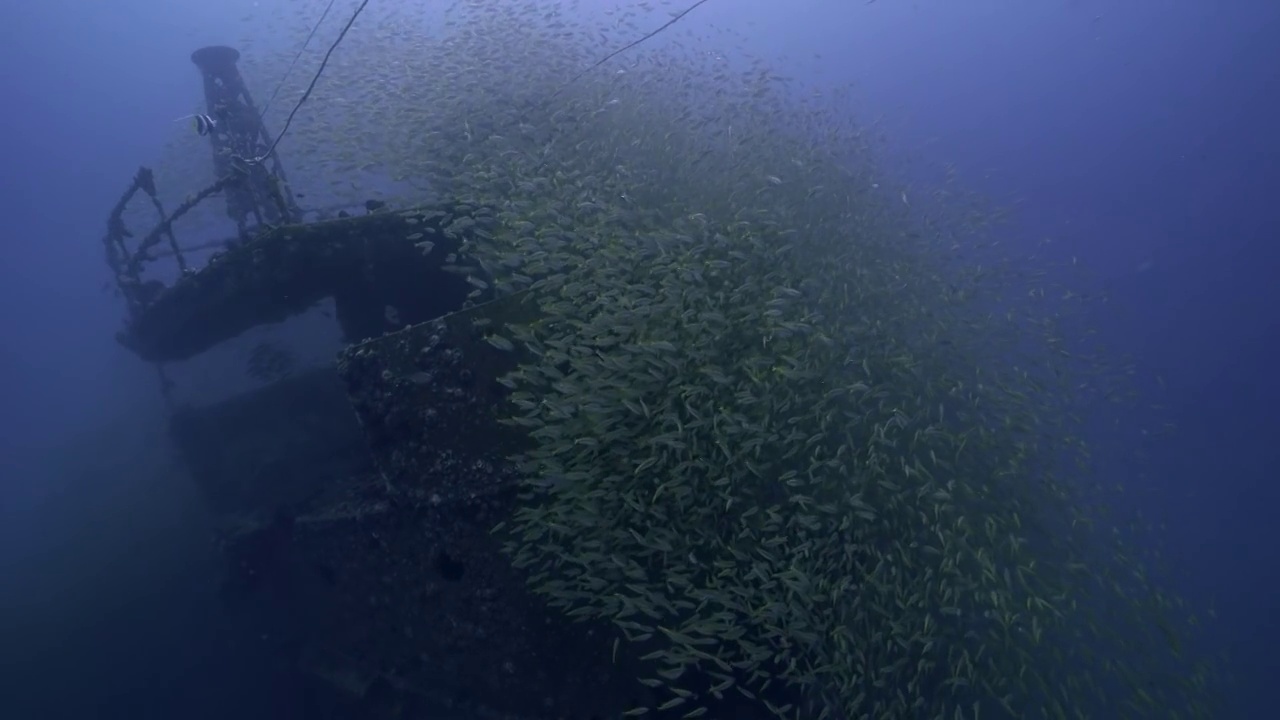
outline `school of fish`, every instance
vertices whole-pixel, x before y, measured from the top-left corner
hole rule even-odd
[[[936,189],[906,187],[880,165],[876,129],[857,124],[852,93],[787,79],[731,30],[710,30],[694,16],[567,84],[593,62],[663,23],[680,6],[637,3],[610,10],[528,0],[418,4],[373,1],[347,38],[280,147],[297,189],[319,204],[361,201],[376,189],[395,208],[447,196],[472,213],[450,228],[468,240],[448,262],[485,296],[524,293],[537,300],[542,319],[522,325],[481,328],[494,348],[527,358],[504,382],[511,390],[502,421],[526,429],[536,446],[516,459],[529,477],[521,510],[496,531],[537,592],[571,617],[609,622],[628,651],[643,657],[652,697],[629,716],[712,717],[726,695],[753,699],[780,718],[1185,718],[1214,716],[1215,666],[1188,649],[1196,631],[1191,609],[1159,584],[1127,516],[1106,509],[1115,489],[1093,482],[1080,418],[1125,374],[1075,330],[1090,295],[1050,284],[1047,262],[1007,252],[992,227],[1000,216],[951,182]],[[243,69],[266,97],[325,5],[317,0],[246,22]],[[193,137],[176,137],[159,172],[197,184],[210,179]],[[315,44],[340,26],[341,1]]]

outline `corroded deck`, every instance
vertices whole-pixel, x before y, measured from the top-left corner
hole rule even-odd
[[[426,208],[408,212],[380,213],[302,225],[282,226],[217,256],[202,269],[187,274],[143,307],[117,335],[118,341],[145,360],[155,362],[179,361],[196,355],[259,325],[278,322],[303,312],[325,298],[333,297],[345,338],[355,342],[404,325],[427,321],[457,308],[469,289],[464,280],[441,269],[444,257],[458,246],[441,232],[452,216],[446,209]],[[427,254],[415,244],[430,239],[436,246]],[[395,325],[388,320],[387,307],[395,309]]]

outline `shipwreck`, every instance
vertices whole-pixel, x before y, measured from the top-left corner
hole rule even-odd
[[[506,458],[522,437],[496,422],[491,409],[504,389],[494,380],[516,361],[477,339],[469,319],[483,316],[496,325],[537,311],[535,298],[467,298],[473,287],[441,267],[452,246],[442,230],[469,209],[456,203],[392,210],[375,203],[306,222],[269,134],[237,68],[237,50],[210,46],[194,52],[209,116],[218,118],[218,132],[208,134],[217,181],[170,211],[162,205],[152,170],[140,168],[109,216],[103,240],[106,258],[128,312],[117,341],[157,369],[167,394],[166,365],[198,356],[256,327],[278,323],[330,298],[347,347],[330,366],[295,373],[255,390],[199,407],[173,405],[169,422],[172,439],[216,519],[226,566],[224,595],[251,633],[280,639],[275,650],[314,686],[315,701],[336,717],[478,717],[603,719],[620,716],[644,690],[607,630],[568,621],[531,593],[490,532],[516,504],[517,473]],[[192,267],[174,223],[200,203],[220,201],[238,230],[202,267]],[[131,202],[153,205],[158,220],[146,233],[134,233],[122,218]],[[173,283],[144,279],[143,270],[162,260],[177,264]],[[409,237],[425,232],[439,238],[429,252]]]

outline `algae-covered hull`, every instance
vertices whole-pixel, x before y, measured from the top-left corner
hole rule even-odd
[[[635,683],[629,659],[616,657],[609,628],[572,623],[528,591],[524,575],[510,564],[493,529],[516,508],[518,476],[507,458],[522,438],[496,422],[492,411],[503,388],[494,379],[514,365],[512,356],[477,340],[470,321],[477,316],[495,319],[536,311],[521,300],[508,299],[421,324],[350,347],[341,354],[338,367],[374,463],[374,471],[329,484],[321,494],[290,507],[288,517],[261,513],[257,522],[230,530],[223,542],[233,570],[228,586],[236,602],[260,612],[274,612],[304,640],[296,646],[298,668],[321,678],[367,713],[385,705],[388,713],[428,707],[466,713],[466,717],[617,718],[645,688]]]

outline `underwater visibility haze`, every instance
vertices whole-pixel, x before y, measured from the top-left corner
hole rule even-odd
[[[1270,3],[959,0],[290,0],[47,2],[7,6],[0,27],[4,337],[0,358],[0,719],[353,718],[797,718],[1271,718],[1280,633],[1280,544],[1276,540],[1280,327],[1280,6]]]

